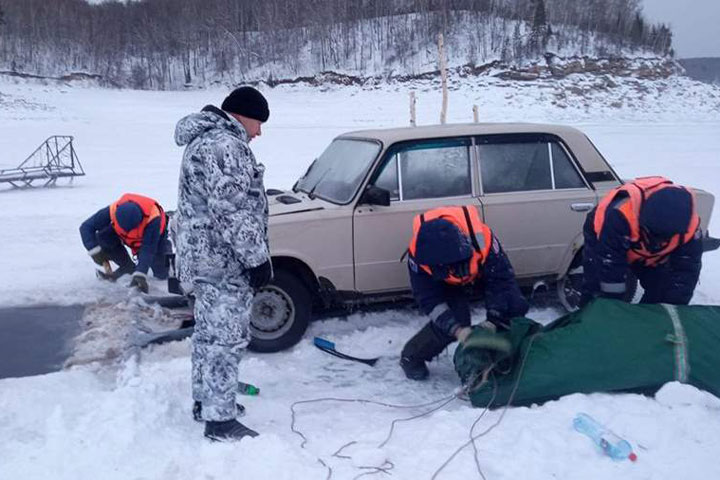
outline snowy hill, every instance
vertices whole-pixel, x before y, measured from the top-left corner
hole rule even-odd
[[[315,322],[305,340],[289,351],[270,355],[248,353],[241,365],[241,378],[261,387],[260,397],[241,397],[249,412],[243,421],[262,434],[234,445],[211,444],[202,438],[202,427],[191,418],[189,341],[121,353],[113,360],[35,377],[0,380],[0,479],[76,479],[329,478],[319,459],[332,469],[332,479],[348,479],[375,472],[375,478],[388,476],[373,467],[383,467],[394,479],[431,478],[464,442],[481,411],[458,399],[443,405],[458,385],[449,353],[431,365],[432,381],[425,383],[406,382],[397,364],[401,344],[426,321],[411,309],[358,314]],[[76,231],[82,219],[129,190],[155,196],[166,208],[174,208],[181,150],[172,143],[174,124],[180,117],[209,103],[219,103],[228,91],[222,87],[199,91],[159,92],[74,87],[59,81],[11,79],[0,82],[0,169],[14,166],[51,134],[72,134],[87,176],[51,189],[13,190],[0,186],[0,304],[4,306],[47,303],[134,304],[123,282],[112,286],[98,282]],[[654,399],[636,395],[573,395],[539,406],[486,412],[475,428],[475,435],[497,424],[478,441],[478,462],[486,478],[705,479],[720,477],[720,400],[692,387],[669,383]],[[525,81],[511,81],[491,76],[464,76],[460,70],[452,74],[448,121],[470,121],[472,105],[479,104],[482,121],[527,121],[571,124],[585,131],[622,177],[660,174],[720,195],[720,88],[673,76],[649,80],[608,72],[548,78],[543,72]],[[349,86],[290,84],[265,89],[272,115],[252,148],[266,167],[266,187],[290,187],[333,137],[345,131],[369,127],[408,125],[408,91],[417,91],[419,124],[437,123],[441,101],[436,78]],[[637,447],[638,463],[612,462],[572,429],[572,417],[582,410],[598,418]],[[694,303],[720,304],[720,252],[707,254]],[[383,356],[374,368],[329,357],[310,345],[312,335],[322,335],[357,356]],[[465,448],[436,478],[478,478],[471,446]],[[403,409],[366,403],[327,401],[298,404],[293,402],[329,398],[372,400],[415,408]],[[528,316],[545,322],[561,314],[557,309],[534,307]],[[397,424],[388,442],[381,447],[393,420],[427,412],[437,405],[442,407],[426,416]],[[720,212],[716,211],[709,230],[720,236]],[[475,322],[485,318],[479,307],[472,312]],[[159,294],[164,286],[154,282],[150,289]],[[308,438],[305,446],[291,426]]]
[[[153,89],[167,89],[311,77],[325,71],[362,77],[418,76],[438,69],[438,34],[443,33],[448,66],[480,68],[497,63],[508,68],[543,59],[546,54],[564,57],[670,59],[672,33],[667,25],[647,23],[637,0],[595,0],[586,3],[567,0],[383,0],[321,0],[288,2],[284,0],[245,1],[241,0],[184,0],[178,5],[171,1],[105,2],[88,3],[78,0],[55,0],[53,9],[43,8],[45,0],[4,0],[0,13],[2,17],[0,71],[55,77],[60,77],[77,72],[100,76],[106,85]]]

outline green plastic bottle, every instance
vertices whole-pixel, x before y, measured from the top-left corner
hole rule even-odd
[[[256,396],[260,394],[260,389],[252,384],[242,382],[238,382],[238,393],[243,395]]]

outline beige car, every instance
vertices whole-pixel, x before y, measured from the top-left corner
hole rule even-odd
[[[270,190],[270,242],[275,274],[272,284],[257,294],[253,314],[251,347],[259,351],[277,351],[295,344],[302,337],[314,313],[326,307],[397,299],[410,296],[407,266],[403,258],[409,241],[413,216],[429,209],[449,205],[474,206],[499,239],[513,264],[520,284],[530,288],[539,286],[556,288],[561,302],[568,310],[577,306],[581,276],[582,226],[587,213],[606,192],[622,182],[584,133],[570,127],[533,124],[465,124],[358,131],[337,136],[289,192]],[[703,229],[706,233],[714,201],[712,194],[697,190]],[[631,279],[630,291],[634,293],[637,281]]]

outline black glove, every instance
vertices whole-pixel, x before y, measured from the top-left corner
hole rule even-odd
[[[518,289],[515,288],[509,291],[494,295],[486,304],[487,312],[486,320],[495,325],[499,331],[510,329],[512,318],[524,316],[527,312],[529,308],[528,302]]]
[[[498,311],[491,309],[487,310],[486,321],[494,325],[497,331],[506,331],[510,329],[511,322],[509,318],[501,315]]]
[[[139,272],[136,272],[133,276],[131,281],[129,285],[130,288],[136,288],[144,293],[148,293],[149,289],[146,277],[146,275]]]
[[[88,251],[88,252],[92,259],[97,265],[102,266],[106,262],[110,260],[107,253],[103,249],[98,246]]]
[[[273,277],[273,272],[271,260],[267,260],[267,261],[259,265],[248,270],[249,278],[249,283],[252,288],[258,289],[266,285],[271,281]]]

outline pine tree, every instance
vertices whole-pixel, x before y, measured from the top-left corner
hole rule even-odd
[[[533,18],[533,33],[540,35],[544,35],[546,32],[547,22],[547,18],[546,13],[545,4],[544,0],[535,0],[535,8]]]
[[[658,30],[658,45],[662,53],[669,56],[674,57],[675,53],[672,47],[672,32],[669,27],[664,24],[661,24]]]
[[[642,44],[645,32],[645,26],[644,21],[639,12],[635,14],[635,18],[632,24],[630,35],[630,39],[633,44],[638,45]]]
[[[547,19],[544,0],[535,0],[535,7],[533,17],[533,24],[530,41],[530,49],[537,53],[541,53],[547,45],[550,30]]]
[[[523,59],[523,45],[522,36],[520,32],[520,20],[516,20],[513,32],[513,55],[516,62],[520,64]]]

